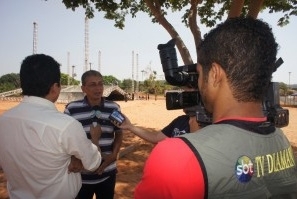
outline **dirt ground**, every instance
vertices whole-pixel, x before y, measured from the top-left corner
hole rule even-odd
[[[133,192],[142,175],[142,170],[145,162],[154,145],[144,141],[133,134],[129,132],[125,132],[120,157],[118,161],[118,168],[117,181],[115,191],[115,199],[128,199],[133,198]],[[121,102],[117,102],[121,107],[123,113],[127,115],[134,124],[145,128],[152,132],[158,131],[179,115],[182,114],[182,110],[175,110],[167,111],[166,109],[165,100],[134,100],[136,101]],[[288,138],[294,147],[295,154],[297,155],[297,114],[297,108],[288,108],[290,113],[290,124],[283,129]],[[5,176],[0,169],[0,199],[9,199],[6,189],[6,181]],[[19,102],[14,102],[0,101],[0,115],[5,111],[17,105]],[[63,111],[65,104],[56,104],[58,110]]]

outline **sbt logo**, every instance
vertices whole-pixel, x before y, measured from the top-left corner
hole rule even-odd
[[[253,163],[249,157],[245,156],[240,156],[242,157],[239,157],[236,163],[235,168],[235,172],[237,177],[240,182],[246,182],[250,181],[254,172],[254,170]]]

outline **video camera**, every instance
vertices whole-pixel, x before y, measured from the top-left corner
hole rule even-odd
[[[200,94],[198,88],[198,74],[196,70],[196,64],[186,65],[182,66],[178,66],[176,53],[175,46],[175,39],[171,39],[168,43],[164,44],[159,44],[157,48],[158,48],[162,66],[166,81],[170,84],[176,86],[186,86],[190,88],[195,88],[195,91],[170,91],[166,92],[166,106],[167,110],[184,109],[186,113],[190,109],[192,114],[193,112],[191,107],[196,107],[196,118],[197,122],[204,124],[208,124],[212,123],[212,118],[211,114],[206,111],[201,100]],[[287,109],[283,109],[280,105],[279,94],[279,83],[275,82],[271,82],[267,93],[262,103],[264,115],[267,117],[268,121],[275,125],[276,127],[281,128],[287,126],[289,123],[289,112]],[[275,64],[274,72],[283,62],[282,58],[279,58]]]
[[[165,79],[169,84],[177,86],[185,86],[189,88],[194,88],[194,91],[170,91],[166,92],[166,106],[167,110],[183,109],[186,114],[191,116],[196,115],[196,119],[200,124],[205,125],[212,123],[212,119],[211,115],[206,111],[200,98],[200,94],[198,90],[198,74],[196,70],[196,64],[185,65],[183,66],[178,66],[176,53],[175,46],[175,39],[171,39],[167,44],[159,44],[158,48],[161,60],[163,71],[165,75]]]

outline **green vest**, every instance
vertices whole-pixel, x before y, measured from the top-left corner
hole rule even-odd
[[[191,143],[198,152],[203,162],[199,163],[205,165],[207,179],[204,179],[208,186],[208,198],[228,199],[237,198],[243,199],[281,198],[297,198],[297,169],[296,162],[290,143],[279,128],[273,133],[266,135],[257,134],[228,124],[216,124],[205,127],[196,133],[187,134],[183,136]]]

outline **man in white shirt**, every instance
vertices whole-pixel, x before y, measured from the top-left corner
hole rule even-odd
[[[24,97],[20,104],[4,113],[0,118],[0,167],[2,167],[7,179],[7,188],[11,199],[31,199],[35,198],[44,199],[55,199],[59,198],[68,199],[75,198],[81,187],[81,176],[79,172],[83,169],[94,171],[98,168],[101,162],[101,155],[98,151],[97,146],[93,144],[84,134],[83,126],[73,118],[58,111],[55,106],[55,102],[58,98],[61,89],[60,80],[61,75],[60,70],[60,64],[55,61],[52,57],[41,54],[28,56],[22,63],[20,71],[21,86]],[[81,160],[82,166],[79,161],[73,163],[72,156]]]

